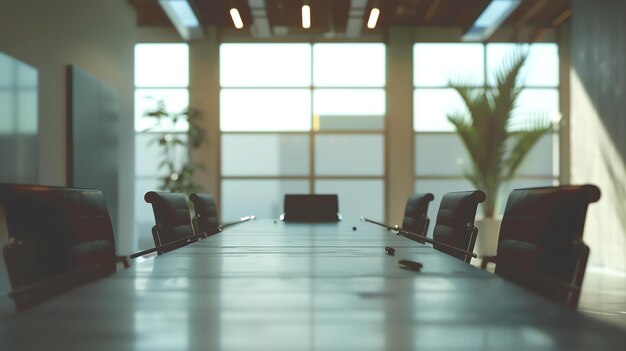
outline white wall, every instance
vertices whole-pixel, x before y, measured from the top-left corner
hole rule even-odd
[[[134,47],[137,29],[135,11],[126,0],[0,0],[0,50],[38,69],[39,75],[39,183],[49,185],[66,185],[66,66],[72,64],[80,67],[116,89],[119,95],[120,113],[120,187],[119,192],[120,206],[118,236],[117,240],[118,252],[131,252],[133,243],[132,233],[133,221],[133,179],[134,175],[133,102]],[[0,291],[6,291],[6,281],[2,276],[6,271],[0,262]],[[4,223],[0,223],[0,233],[4,228]],[[0,246],[5,244],[0,234]]]
[[[570,71],[571,89],[571,183],[593,183],[600,187],[602,194],[599,202],[590,206],[588,212],[584,239],[591,248],[590,265],[626,271],[626,88],[626,3],[622,0],[573,0],[571,47],[572,66]]]

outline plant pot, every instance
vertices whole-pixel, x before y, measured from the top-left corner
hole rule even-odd
[[[479,257],[491,256],[495,256],[497,252],[497,247],[501,222],[501,218],[486,217],[475,221],[475,223],[479,230],[475,249]]]

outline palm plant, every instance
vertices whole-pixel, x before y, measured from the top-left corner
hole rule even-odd
[[[527,58],[527,53],[518,51],[506,57],[502,65],[496,71],[496,86],[478,89],[462,84],[452,82],[448,85],[459,94],[467,108],[467,111],[454,111],[446,116],[454,126],[468,152],[473,164],[470,171],[466,171],[465,177],[478,189],[482,189],[488,195],[484,206],[484,217],[494,217],[497,195],[501,185],[513,178],[522,162],[539,139],[554,128],[544,113],[536,113],[518,125],[513,125],[513,118],[516,113],[517,101],[522,88],[516,86],[519,74]]]
[[[187,120],[189,127],[185,134],[170,133],[160,134],[151,141],[157,144],[161,147],[161,160],[157,168],[167,170],[167,175],[161,177],[161,181],[160,190],[164,190],[172,192],[179,192],[188,194],[194,192],[198,192],[202,190],[201,186],[196,183],[193,178],[196,171],[202,170],[202,166],[193,162],[189,158],[189,152],[200,147],[205,138],[204,130],[198,125],[199,112],[192,108],[188,108],[179,113],[169,112],[163,100],[157,100],[157,109],[143,113],[147,117],[156,118],[158,126],[163,120],[168,120],[170,125],[174,125],[180,120]],[[183,161],[178,159],[179,152],[178,151],[181,146],[184,150],[185,154]]]

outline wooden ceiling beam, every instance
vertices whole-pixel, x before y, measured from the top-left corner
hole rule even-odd
[[[548,1],[546,0],[538,0],[515,22],[515,26],[518,27],[524,26],[531,18],[541,10],[544,8]]]
[[[570,8],[566,9],[557,16],[551,23],[553,27],[557,27],[566,20],[572,15],[572,10],[573,9]]]
[[[424,18],[424,23],[430,23],[430,22],[434,17],[437,12],[437,11],[441,4],[441,0],[434,0],[429,7],[425,13]]]

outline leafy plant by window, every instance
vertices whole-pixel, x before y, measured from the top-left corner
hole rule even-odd
[[[199,111],[189,107],[178,113],[168,111],[163,100],[158,100],[156,110],[146,112],[144,116],[156,119],[157,126],[165,124],[165,121],[168,121],[167,125],[175,125],[181,120],[187,121],[189,127],[187,131],[179,133],[174,132],[158,134],[148,145],[158,145],[161,149],[161,158],[158,166],[158,170],[167,169],[167,175],[160,178],[161,184],[158,189],[171,192],[189,193],[202,191],[202,187],[194,181],[194,176],[197,171],[204,171],[202,165],[191,161],[190,156],[191,150],[199,148],[205,140],[205,132],[199,125]],[[180,161],[181,147],[183,152],[183,159]]]
[[[453,124],[472,160],[471,170],[465,172],[465,176],[476,188],[485,191],[487,199],[484,205],[484,217],[494,217],[497,195],[502,184],[511,180],[530,151],[540,138],[553,130],[553,125],[548,119],[545,112],[537,112],[513,126],[519,96],[522,90],[516,83],[527,57],[527,52],[517,51],[506,57],[496,72],[496,86],[478,89],[462,82],[452,82],[448,85],[459,94],[467,107],[467,111],[455,111],[447,115],[448,120]]]

